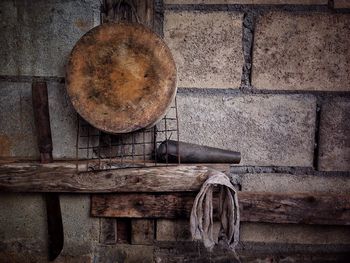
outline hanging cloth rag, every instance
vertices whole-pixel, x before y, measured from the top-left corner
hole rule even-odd
[[[202,240],[204,246],[210,250],[217,244],[227,247],[235,253],[235,248],[239,240],[239,228],[240,220],[237,193],[228,176],[221,172],[212,170],[211,174],[202,186],[200,191],[196,197],[192,208],[190,220],[190,225],[192,237],[193,240]],[[220,186],[219,199],[219,205],[218,212],[221,225],[219,235],[214,237],[213,228],[213,191],[216,186]]]

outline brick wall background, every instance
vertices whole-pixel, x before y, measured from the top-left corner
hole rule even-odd
[[[178,67],[178,102],[180,118],[180,139],[184,141],[242,151],[242,163],[231,167],[229,173],[240,177],[242,191],[350,193],[350,1],[344,0],[163,0],[156,0],[156,6],[160,19],[159,30],[163,29],[164,38],[172,51]],[[100,23],[99,0],[42,1],[6,0],[0,2],[0,26],[2,34],[0,41],[0,157],[38,158],[31,102],[31,81],[35,76],[48,81],[54,159],[75,158],[76,116],[65,91],[64,70],[67,56],[75,43],[86,31]],[[116,244],[111,234],[116,227],[114,219],[99,219],[89,217],[89,197],[84,195],[62,195],[61,201],[65,233],[65,247],[57,262],[232,262],[232,256],[221,251],[207,252],[198,244],[190,241],[188,222],[184,220],[148,220],[140,219],[132,221],[132,238],[130,244]],[[239,251],[245,262],[345,262],[350,256],[350,227],[247,223],[241,226],[241,242]],[[0,196],[0,262],[46,262],[46,223],[43,197],[38,194],[2,194]]]

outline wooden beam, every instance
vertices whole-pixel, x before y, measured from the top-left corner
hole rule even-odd
[[[81,173],[77,175],[74,165],[61,163],[41,164],[28,163],[24,164],[13,163],[0,166],[0,191],[5,192],[58,192],[93,193],[124,192],[175,192],[198,191],[203,183],[213,171],[209,168],[201,166],[179,166],[155,167],[132,169],[121,169],[106,171]]]
[[[279,194],[275,193],[257,192],[239,192],[238,196],[240,205],[241,221],[254,222],[285,223],[319,224],[330,225],[350,225],[350,195],[341,195],[294,193]],[[162,194],[111,194],[95,195],[92,199],[91,213],[93,216],[112,217],[149,218],[188,218],[194,201],[195,193],[164,193]],[[217,207],[218,200],[214,198],[214,207]]]

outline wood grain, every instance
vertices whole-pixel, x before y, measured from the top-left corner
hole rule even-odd
[[[198,191],[202,184],[211,173],[212,169],[202,166],[177,166],[130,169],[124,169],[96,172],[90,172],[77,174],[74,165],[70,164],[57,163],[47,164],[21,163],[13,163],[0,166],[0,191],[6,192],[60,192],[93,193],[124,192],[155,192]]]
[[[131,243],[136,245],[149,245],[153,244],[155,235],[155,221],[152,219],[132,219],[131,223],[132,227],[131,236]]]
[[[254,222],[285,223],[291,223],[335,225],[350,225],[350,195],[336,195],[295,193],[281,194],[262,192],[239,192],[238,196],[240,205],[241,217],[241,221]],[[94,216],[122,217],[139,218],[188,218],[191,210],[196,193],[170,193],[148,194],[111,194],[95,195],[92,200],[91,213]],[[217,207],[218,200],[214,198],[214,207]]]
[[[117,243],[122,244],[130,244],[131,242],[131,228],[132,228],[131,224],[131,220],[128,218],[118,218],[116,222],[117,228]]]
[[[122,23],[105,23],[90,30],[77,42],[72,51],[67,66],[66,86],[68,94],[74,107],[81,116],[93,126],[108,133],[126,133],[152,126],[164,117],[176,94],[176,66],[170,51],[165,42],[148,28],[140,24]]]
[[[99,243],[106,245],[112,245],[116,244],[117,240],[117,222],[115,218],[101,218],[100,221],[100,228]]]

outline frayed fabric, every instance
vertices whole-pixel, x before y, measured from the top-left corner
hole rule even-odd
[[[190,228],[193,240],[201,240],[207,249],[212,250],[215,245],[219,244],[224,247],[226,247],[233,251],[236,256],[235,248],[239,240],[239,233],[240,219],[237,193],[228,176],[221,172],[212,170],[211,174],[202,186],[200,191],[196,197],[192,208],[190,220]],[[219,187],[219,205],[218,210],[220,222],[221,224],[219,233],[214,236],[213,229],[213,192],[215,187]]]

